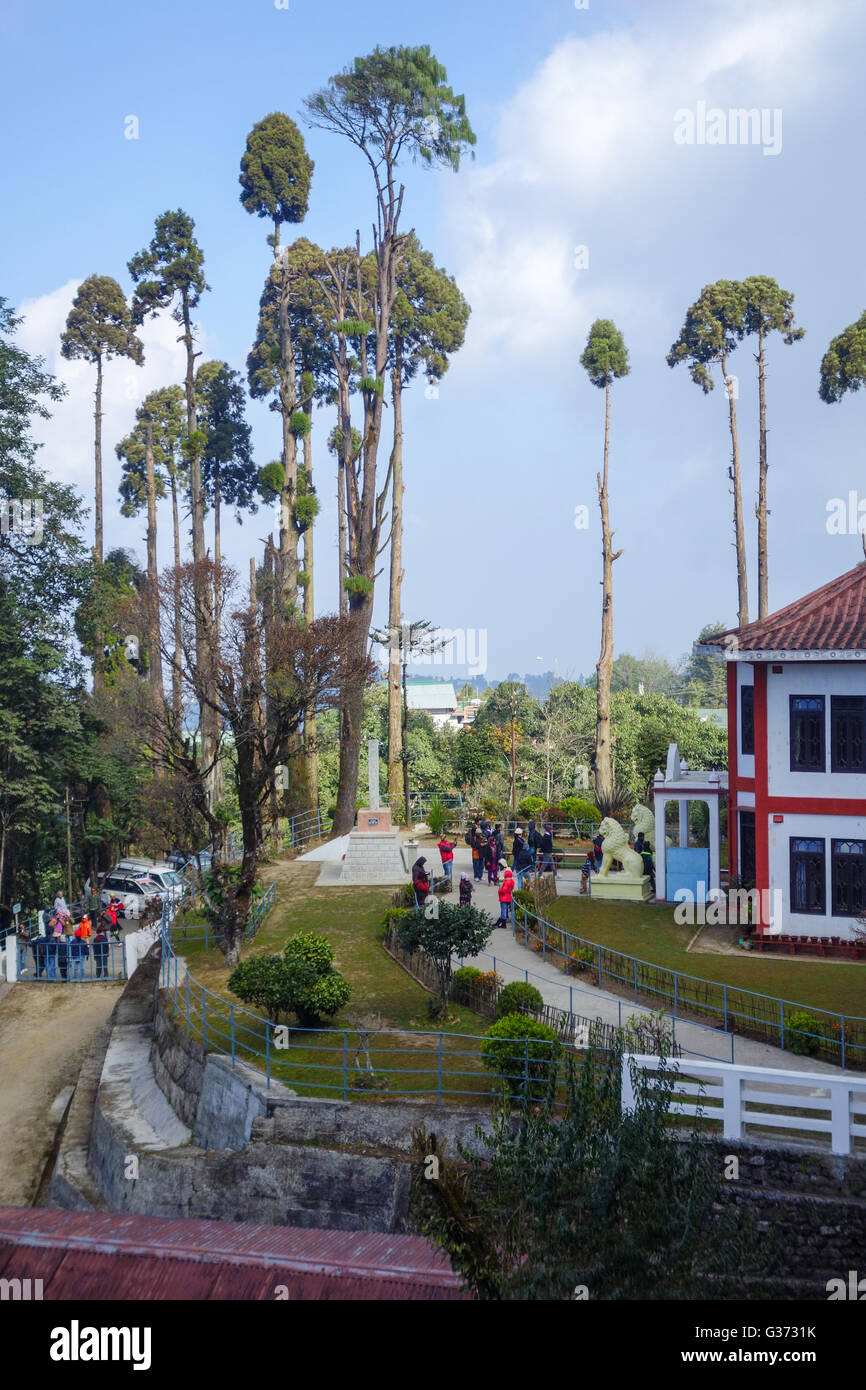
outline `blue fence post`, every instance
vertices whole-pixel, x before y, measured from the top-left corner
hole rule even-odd
[[[347,1062],[347,1031],[344,1029],[343,1036],[343,1099],[347,1101],[348,1095]]]
[[[840,1014],[841,1026],[841,1033],[840,1037],[841,1045],[841,1066],[844,1071],[846,1062],[846,1048],[845,1025],[845,1016]]]
[[[268,1021],[265,1025],[266,1059],[266,1065],[267,1087],[269,1090],[270,1084],[270,1022]]]
[[[206,1007],[206,991],[204,986],[202,986],[202,1022],[203,1044],[205,1052],[207,1048],[207,1030]]]
[[[674,989],[673,1004],[674,1002],[673,1013],[674,1020],[677,1016],[678,990],[678,972],[674,971],[673,973]]]
[[[230,1002],[230,1025],[231,1051],[232,1069],[234,1069],[235,1063],[235,1036],[234,1013],[234,1004]]]
[[[525,1038],[525,1045],[524,1079],[525,1091],[525,1098],[528,1103],[529,1097],[529,1039]]]
[[[546,964],[546,922],[543,918],[541,921],[542,937],[542,954],[543,960]]]
[[[569,984],[569,1011],[573,1016],[573,987]]]
[[[600,944],[597,947],[597,962],[598,984],[600,989],[602,985],[602,972],[603,968],[602,961],[602,948]]]
[[[190,979],[189,972],[187,969],[186,980],[186,1031],[189,1035],[190,1027]]]
[[[637,959],[634,957],[634,980],[635,1000],[636,1004],[638,1000],[638,974]]]
[[[728,1031],[728,1014],[727,991],[727,986],[725,982],[723,985],[723,998],[724,1020],[724,1025],[725,1031]]]
[[[785,1050],[784,1029],[784,1001],[780,999],[780,1046],[781,1050]]]
[[[437,1105],[442,1106],[443,1082],[443,1035],[440,1030],[439,1036],[438,1065]]]
[[[206,920],[204,929],[205,939],[205,947],[207,951],[209,949],[208,940],[208,924]]]

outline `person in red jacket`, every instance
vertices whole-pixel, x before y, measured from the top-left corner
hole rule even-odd
[[[512,903],[514,888],[514,878],[511,869],[506,869],[503,879],[498,891],[498,897],[500,904],[500,919],[498,926],[505,929],[508,921],[512,914]]]
[[[450,842],[444,833],[438,845],[438,849],[441,857],[444,875],[450,881],[452,880],[454,851],[457,842]]]

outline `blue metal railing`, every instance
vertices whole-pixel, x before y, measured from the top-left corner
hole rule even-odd
[[[276,884],[272,883],[260,899],[255,901],[249,911],[242,939],[246,945],[253,940],[263,922],[275,905],[276,901]],[[211,923],[193,924],[189,926],[178,925],[175,921],[170,930],[181,939],[187,941],[204,941],[206,950],[217,943],[222,938],[222,932]],[[163,923],[166,919],[166,905],[163,907]]]
[[[86,943],[76,942],[74,938],[59,938],[38,936],[28,945],[18,943],[18,979],[29,982],[38,980],[80,982],[96,980],[126,979],[125,944],[112,942],[98,943],[92,938]]]
[[[866,1018],[848,1015],[685,974],[584,939],[516,904],[519,917],[513,928],[516,937],[522,932],[527,949],[530,936],[541,943],[541,959],[570,957],[579,950],[592,952],[597,987],[602,988],[606,979],[611,990],[627,988],[637,1003],[641,995],[657,997],[664,1012],[674,1020],[678,1018],[694,1026],[706,1026],[688,1015],[700,1012],[718,1019],[712,1031],[731,1034],[731,1039],[747,1030],[764,1032],[768,1042],[785,1050],[796,1050],[804,1045],[810,1053],[830,1052],[832,1062],[842,1067],[866,1064]],[[834,1031],[812,1032],[794,1016],[804,1014]],[[747,1011],[742,1007],[752,1001],[761,1001],[767,1008]],[[612,965],[612,958],[622,963],[623,974]],[[711,1001],[709,991],[717,992],[718,1002]],[[864,1041],[856,1041],[852,1036],[856,1031]]]
[[[523,1055],[520,1069],[494,1075],[480,1065],[483,1035],[412,1032],[412,1046],[405,1046],[406,1030],[370,1030],[290,1027],[264,1018],[216,994],[192,978],[173,948],[168,929],[163,929],[160,984],[172,1014],[190,1036],[199,1038],[206,1050],[254,1065],[261,1064],[269,1088],[273,1078],[301,1091],[340,1095],[344,1099],[381,1094],[435,1098],[438,1106],[448,1096],[480,1101],[500,1098],[502,1081],[513,1092],[537,1098],[546,1090],[545,1074],[560,1056],[561,1043],[515,1038],[515,1056]],[[419,1056],[431,1064],[419,1067],[395,1065],[398,1058]],[[355,1062],[362,1053],[365,1059],[381,1058],[380,1066],[360,1067]],[[446,1084],[470,1079],[488,1083],[475,1088]],[[391,1078],[411,1077],[418,1084],[393,1086]],[[389,1039],[388,1047],[377,1047],[375,1039]],[[322,1059],[309,1060],[309,1053],[321,1054]],[[462,1065],[469,1059],[477,1065],[470,1069]],[[291,1054],[304,1051],[304,1059]]]

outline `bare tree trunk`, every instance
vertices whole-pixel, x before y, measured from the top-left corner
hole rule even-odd
[[[605,385],[605,420],[603,474],[597,475],[597,482],[602,528],[603,556],[603,594],[601,647],[597,673],[596,765],[595,773],[596,790],[600,799],[610,799],[613,789],[610,717],[610,699],[613,665],[613,631],[612,592],[613,562],[621,555],[622,551],[612,552],[613,531],[610,526],[608,484],[610,417],[611,408],[609,380]]]
[[[200,577],[197,581],[196,606],[196,660],[200,671],[206,672],[206,688],[212,696],[215,684],[215,673],[211,670],[214,655],[212,594],[209,586]],[[204,498],[199,448],[190,445],[188,463],[192,526],[193,561],[198,566],[206,559],[204,521]],[[187,434],[190,441],[197,430],[194,367],[196,357],[188,296],[185,292],[182,299],[183,340],[187,359],[185,382],[187,417]],[[207,769],[214,760],[218,739],[218,728],[215,713],[208,705],[200,711],[202,764]],[[212,810],[221,797],[221,777],[219,765],[215,764],[207,774],[205,781],[208,804]]]
[[[748,582],[743,510],[741,471],[736,408],[732,380],[728,377],[726,353],[722,353],[721,360],[722,373],[729,404],[729,420],[732,444],[732,463],[729,475],[731,480],[734,500],[734,524],[737,565],[738,595],[738,625],[743,626],[748,622]]]
[[[156,490],[154,465],[152,421],[148,419],[146,426],[145,455],[145,481],[147,512],[147,557],[149,626],[148,637],[149,670],[151,688],[155,697],[160,700],[163,695],[163,681],[161,647],[159,629]]]
[[[766,420],[765,369],[763,338],[763,330],[759,330],[757,355],[759,394],[759,478],[756,514],[758,525],[758,618],[767,617],[768,610],[767,501],[767,443]]]
[[[316,707],[312,705],[306,708],[304,714],[304,744],[305,778],[307,797],[307,809],[314,810],[318,804],[318,757],[316,748],[317,732]],[[304,534],[304,568],[308,578],[304,593],[304,617],[307,624],[311,624],[315,617],[314,586],[314,521],[311,521]],[[312,430],[304,438],[304,463],[308,490],[312,489]],[[312,418],[312,401],[308,401],[307,408]]]
[[[388,783],[389,805],[394,806],[399,798],[402,778],[403,750],[399,636],[402,619],[402,540],[403,488],[402,452],[403,438],[402,409],[402,345],[399,339],[395,341],[395,364],[392,374],[392,399],[394,423],[394,434],[391,458],[392,470],[392,501],[389,592],[388,743]]]
[[[97,374],[95,393],[94,435],[95,495],[94,507],[95,519],[94,558],[97,566],[101,567],[103,563],[103,504],[101,439],[102,435],[102,400],[103,372],[102,357],[100,353],[96,358]],[[102,689],[104,683],[103,673],[104,655],[104,634],[100,625],[94,635],[93,682],[94,690]]]
[[[180,569],[181,553],[180,530],[176,475],[173,467],[170,471],[170,478],[172,503],[174,551],[174,658],[172,670],[172,708],[177,729],[180,729],[182,714],[182,690],[181,671],[182,649],[181,598]]]
[[[214,472],[214,627],[215,631],[214,639],[218,650],[221,634],[221,491],[220,465],[217,461]]]

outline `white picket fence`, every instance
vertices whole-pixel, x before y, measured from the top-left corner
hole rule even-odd
[[[676,1073],[669,1113],[708,1119],[720,1123],[723,1137],[735,1140],[754,1136],[751,1127],[778,1131],[778,1137],[803,1142],[803,1135],[829,1136],[832,1154],[854,1153],[854,1140],[866,1138],[866,1080],[855,1080],[848,1074],[837,1076],[707,1061],[694,1062],[681,1059],[665,1063],[668,1073]],[[631,1054],[624,1059],[622,1085],[622,1107],[624,1112],[636,1108],[635,1081],[630,1063],[652,1082],[662,1063],[658,1056]]]

